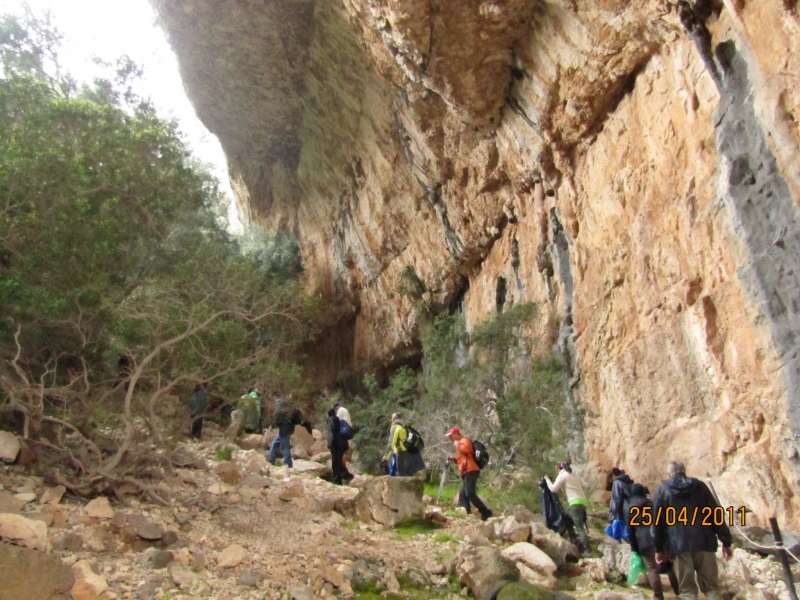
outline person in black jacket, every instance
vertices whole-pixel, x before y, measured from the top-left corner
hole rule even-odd
[[[649,490],[640,484],[634,484],[632,488],[632,496],[630,500],[630,509],[634,519],[628,519],[628,540],[632,550],[640,555],[647,569],[647,576],[656,600],[664,600],[663,588],[660,575],[661,572],[667,572],[671,586],[675,594],[679,594],[678,580],[670,564],[660,568],[655,559],[655,549],[650,526],[644,525],[642,515],[652,515],[653,502],[647,497]],[[649,509],[643,512],[642,508]],[[649,522],[645,517],[644,522]]]
[[[336,415],[334,408],[330,408],[327,414],[327,423],[328,427],[327,436],[327,446],[331,453],[331,459],[333,475],[333,484],[340,485],[345,481],[349,481],[354,477],[348,470],[344,464],[343,459],[344,455],[349,448],[349,443],[341,434],[341,425],[340,420]]]
[[[278,447],[280,446],[283,457],[283,464],[289,468],[293,467],[290,441],[296,426],[302,423],[302,412],[297,408],[293,408],[287,405],[279,399],[276,402],[276,411],[273,420],[274,425],[278,427],[278,436],[273,440],[267,459],[269,463],[274,465],[276,461]]]
[[[630,500],[634,483],[630,476],[624,473],[624,471],[620,471],[620,475],[614,480],[612,487],[612,495],[609,508],[609,522],[616,520],[622,520],[627,524],[629,520],[629,516]]]
[[[723,544],[722,553],[727,560],[732,556],[732,536],[723,519],[720,525],[714,524],[713,511],[718,505],[709,488],[701,481],[686,476],[684,463],[672,460],[668,466],[669,479],[662,482],[655,494],[653,505],[653,523],[652,532],[657,562],[662,565],[669,558],[673,561],[682,600],[696,600],[698,595],[698,584],[708,600],[722,600],[718,582],[718,571],[715,553],[718,547],[717,539]],[[711,518],[704,523],[704,518],[710,514]]]

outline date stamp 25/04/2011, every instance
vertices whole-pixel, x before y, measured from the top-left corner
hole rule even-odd
[[[659,507],[655,513],[651,507],[634,507],[629,509],[630,525],[634,527],[641,526],[660,525],[662,522],[668,526],[673,526],[679,524],[686,526],[693,526],[698,523],[703,526],[721,526],[727,524],[733,527],[735,514],[739,512],[741,520],[741,526],[745,527],[745,507],[740,507],[736,510],[732,507],[695,507],[691,512],[685,507],[678,509],[674,507]]]

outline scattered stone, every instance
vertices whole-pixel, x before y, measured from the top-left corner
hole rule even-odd
[[[252,570],[246,570],[241,573],[237,578],[237,584],[249,587],[257,588],[261,578]]]
[[[123,528],[128,522],[128,517],[125,513],[121,512],[116,512],[111,520],[111,525],[119,529]]]
[[[261,489],[269,487],[271,481],[267,478],[262,476],[256,476],[250,475],[245,477],[242,481],[242,486],[255,489]]]
[[[390,569],[386,571],[385,580],[387,588],[389,592],[395,594],[399,593],[401,588],[399,583],[393,570]]]
[[[233,491],[233,488],[224,484],[215,483],[211,485],[207,488],[207,493],[214,495],[221,495]]]
[[[199,485],[199,481],[193,472],[186,469],[177,469],[175,472],[177,477],[184,483],[197,487]]]
[[[279,499],[285,501],[289,501],[296,498],[302,498],[305,494],[302,482],[298,480],[295,480],[289,483],[279,495]]]
[[[60,485],[55,487],[46,489],[40,498],[39,501],[40,504],[48,504],[55,505],[59,504],[62,498],[66,491],[66,487]]]
[[[239,446],[246,450],[255,450],[264,449],[264,446],[262,444],[263,437],[259,434],[248,434],[239,442]]]
[[[156,541],[161,539],[163,533],[160,527],[152,523],[148,522],[137,528],[137,535],[145,540],[152,541]]]
[[[58,597],[66,597],[74,583],[74,577],[70,568],[62,564],[60,558],[34,550],[0,542],[0,570],[2,582],[0,586],[0,597],[9,599],[46,600]]]
[[[601,590],[595,593],[594,600],[644,600],[648,597],[641,592],[633,593],[625,593],[614,590]]]
[[[514,543],[523,542],[527,542],[531,532],[531,524],[517,521],[516,517],[512,516],[503,520],[500,525],[497,537],[506,541]]]
[[[335,566],[329,566],[326,570],[323,575],[324,579],[331,583],[334,586],[338,588],[341,587],[344,582],[344,577],[341,572],[337,570]]]
[[[149,559],[151,565],[153,569],[163,569],[173,562],[174,556],[172,552],[164,550],[154,550],[156,551],[150,554]]]
[[[106,497],[98,497],[87,504],[84,508],[86,514],[90,517],[101,519],[112,519],[115,513]]]
[[[224,483],[231,485],[238,483],[241,478],[241,474],[236,464],[231,461],[223,461],[218,463],[214,470],[216,473]]]
[[[21,445],[17,436],[10,432],[6,431],[0,431],[0,462],[13,463],[15,462],[20,452]]]
[[[29,548],[37,549],[47,553],[50,549],[46,524],[41,521],[32,520],[15,514],[0,514],[0,538]]]
[[[13,496],[15,495],[7,491],[0,490],[0,513],[18,513],[23,507],[25,504]]]
[[[292,600],[314,600],[314,594],[313,589],[309,586],[304,586],[292,590],[291,595]]]
[[[205,470],[207,467],[206,462],[199,456],[185,445],[180,445],[172,453],[170,458],[173,464],[178,467],[189,468],[193,468],[201,470]]]
[[[15,495],[15,498],[22,502],[26,504],[33,501],[37,498],[36,494],[32,492],[27,492],[23,493],[19,493]]]
[[[178,534],[173,531],[164,531],[161,538],[162,542],[167,546],[172,546],[180,541]]]
[[[72,569],[76,582],[71,593],[75,599],[75,586],[78,586],[80,591],[84,597],[88,598],[90,593],[99,596],[108,590],[109,586],[104,578],[93,571],[90,563],[86,560],[81,560],[74,564]]]
[[[504,557],[495,548],[466,546],[458,553],[456,571],[459,579],[477,599],[492,598],[508,583],[518,581],[520,577],[520,573],[513,561]]]
[[[26,517],[35,520],[43,521],[48,528],[53,524],[54,520],[54,514],[50,512],[30,512],[26,513]]]
[[[578,563],[584,574],[588,575],[591,580],[597,583],[601,583],[605,582],[610,571],[610,569],[606,562],[602,559],[585,559]]]
[[[238,450],[233,453],[233,458],[235,461],[245,473],[250,473],[257,474],[267,469],[268,463],[263,453],[257,450],[254,449],[250,450]]]
[[[75,533],[67,533],[61,536],[60,536],[53,541],[53,549],[59,551],[64,551],[77,552],[81,550],[84,542],[81,536]]]
[[[522,581],[510,583],[503,587],[497,595],[497,600],[576,600],[573,596],[560,592],[556,592],[525,582]]]
[[[224,549],[219,555],[217,559],[217,566],[221,568],[231,568],[236,566],[246,559],[248,556],[247,550],[238,544],[234,544]]]
[[[202,577],[191,570],[187,567],[178,562],[174,562],[169,566],[168,571],[170,576],[175,585],[181,589],[186,589],[196,582],[202,581]]]

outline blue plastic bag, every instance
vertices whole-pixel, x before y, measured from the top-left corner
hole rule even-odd
[[[396,476],[397,474],[397,457],[396,453],[393,453],[390,460],[389,465],[389,475],[392,476]]]
[[[628,540],[627,529],[625,524],[622,520],[616,519],[605,528],[604,532],[611,537],[618,541],[624,540]]]

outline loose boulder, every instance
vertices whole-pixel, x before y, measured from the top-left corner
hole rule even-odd
[[[576,600],[573,596],[560,592],[556,592],[525,582],[521,581],[507,584],[497,595],[497,600]]]
[[[217,559],[217,566],[221,568],[232,568],[238,565],[248,557],[248,551],[237,543],[224,549],[219,555]]]
[[[19,515],[13,514],[0,514],[0,538],[7,541],[45,552],[49,552],[50,547],[47,530],[47,526],[43,521],[28,519]]]
[[[304,450],[306,456],[311,456],[310,450],[315,442],[313,435],[308,433],[308,431],[303,427],[296,427],[294,432],[291,437],[291,445],[295,450],[301,448]]]
[[[220,461],[217,465],[214,470],[223,482],[230,485],[236,484],[241,478],[241,474],[236,464],[231,461]]]
[[[16,435],[7,431],[0,431],[0,462],[14,463],[16,460],[21,448],[20,442]]]
[[[112,519],[114,516],[114,511],[106,497],[99,497],[89,502],[84,508],[86,514],[90,517],[101,519]]]
[[[531,525],[531,532],[529,541],[547,554],[554,561],[558,568],[564,567],[568,559],[576,561],[581,557],[578,548],[562,537],[545,526],[543,522],[538,522],[534,521]]]
[[[54,597],[65,597],[73,587],[74,577],[71,569],[63,564],[57,557],[34,550],[0,542],[0,573],[2,573],[2,584],[0,588],[0,597],[7,598],[23,598],[27,600],[49,600]]]
[[[501,589],[509,583],[519,581],[520,573],[514,562],[502,556],[495,548],[466,546],[459,553],[456,560],[456,573],[461,583],[467,586],[474,597],[479,600],[492,600]]]
[[[530,568],[544,575],[553,575],[557,569],[555,562],[545,553],[534,545],[526,542],[516,543],[502,551],[503,556],[515,562],[521,562],[525,564]]]
[[[326,465],[308,460],[298,459],[293,461],[293,468],[296,472],[306,474],[312,476],[323,477],[330,473],[330,468]]]
[[[631,564],[631,549],[629,545],[620,543],[610,538],[601,545],[600,549],[603,555],[604,560],[611,570],[615,570],[623,575],[627,575]]]
[[[422,501],[424,483],[420,480],[411,478],[399,477],[381,476],[364,481],[364,486],[356,499],[356,513],[359,519],[367,523],[374,522],[387,527],[393,527],[403,519],[410,516],[424,517],[425,511],[425,505]]]
[[[255,449],[249,450],[237,450],[232,454],[233,459],[244,473],[258,474],[267,468],[268,463],[263,453]]]

